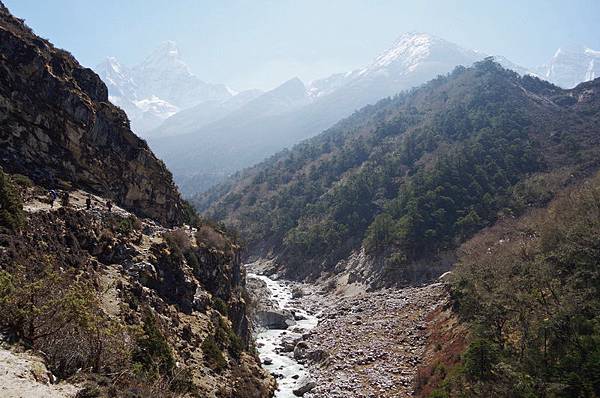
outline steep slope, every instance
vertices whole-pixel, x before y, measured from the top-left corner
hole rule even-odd
[[[464,49],[457,45],[427,34],[413,33],[403,35],[386,51],[364,68],[344,74],[339,74],[311,83],[307,88],[307,99],[284,112],[251,113],[244,114],[245,119],[233,116],[179,137],[175,140],[154,140],[149,143],[173,171],[178,182],[212,167],[211,173],[225,176],[262,160],[277,151],[317,134],[361,107],[421,84],[441,74],[446,74],[458,65],[470,65],[475,61],[483,59],[486,55],[470,50]],[[186,188],[188,192],[205,190],[209,185]],[[226,163],[217,158],[225,153]],[[235,163],[228,160],[235,159]]]
[[[600,328],[598,323],[600,311],[600,268],[598,260],[600,253],[600,175],[596,175],[575,186],[558,190],[556,197],[545,209],[532,209],[519,218],[507,218],[480,232],[461,247],[457,266],[449,277],[454,310],[461,325],[436,325],[428,345],[431,355],[420,371],[418,397],[503,397],[507,396],[594,397],[600,393]],[[452,338],[455,330],[462,330],[462,339],[466,339],[466,344]]]
[[[190,108],[205,102],[219,102],[226,101],[232,97],[233,93],[223,84],[210,84],[201,80],[191,72],[181,56],[178,48],[174,42],[168,41],[163,43],[139,64],[129,68],[123,65],[115,57],[109,57],[103,62],[96,66],[95,70],[108,87],[109,97],[112,102],[125,110],[131,122],[133,130],[137,133],[145,136],[165,120],[181,110]]]
[[[161,397],[260,398],[272,396],[274,379],[261,370],[253,348],[244,287],[245,277],[236,243],[224,232],[208,224],[199,225],[195,228],[166,228],[149,219],[141,219],[118,207],[106,212],[106,199],[92,195],[90,209],[86,208],[87,191],[70,191],[71,203],[49,205],[45,190],[20,177],[6,176],[0,169],[0,207],[5,208],[10,201],[23,203],[15,209],[24,216],[16,234],[0,216],[0,327],[3,332],[0,342],[9,340],[14,350],[24,346],[36,353],[43,353],[43,365],[34,376],[46,377],[47,382],[70,381],[71,385],[44,387],[26,380],[16,383],[11,376],[23,366],[17,361],[6,362],[4,371],[7,383],[0,394],[10,393],[14,396],[75,396],[52,394],[60,389],[70,392],[81,390],[78,396],[111,397]],[[8,201],[6,191],[13,192]]]
[[[183,219],[182,202],[168,170],[153,154],[145,143],[132,133],[125,113],[108,102],[107,88],[93,71],[82,67],[68,52],[55,48],[51,43],[38,37],[20,20],[13,17],[4,6],[0,6],[0,165],[9,171],[24,174],[49,187],[53,187],[63,181],[113,199],[126,208],[168,224],[180,223]]]
[[[322,134],[249,169],[201,197],[196,203],[207,214],[238,228],[248,240],[249,255],[275,258],[280,268],[293,277],[319,276],[323,272],[340,272],[347,270],[375,285],[390,282],[405,283],[427,279],[447,268],[453,259],[452,248],[476,231],[502,217],[544,200],[543,189],[529,185],[528,177],[534,173],[563,171],[567,175],[597,168],[599,136],[598,117],[599,81],[590,82],[568,91],[529,76],[522,77],[487,59],[470,68],[458,68],[447,77],[440,77],[413,91],[365,108]]]
[[[0,3],[0,141],[0,326],[3,363],[2,396],[70,396],[103,398],[160,397],[255,398],[272,397],[276,380],[262,370],[253,345],[239,244],[224,230],[200,219],[184,206],[166,168],[130,130],[125,113],[108,102],[106,87],[91,70],[82,68],[73,57],[38,37]],[[53,201],[47,192],[50,186],[62,200]],[[185,219],[191,226],[170,228],[170,224],[179,224]],[[41,359],[17,353],[26,349]]]

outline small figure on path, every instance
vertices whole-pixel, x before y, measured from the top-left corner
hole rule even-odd
[[[112,207],[113,205],[111,201],[109,199],[106,203],[106,206],[108,210],[108,212],[111,212],[112,211]]]
[[[64,207],[70,206],[69,205],[70,196],[68,191],[65,191],[62,196],[61,201],[61,205]]]
[[[86,209],[89,210],[91,209],[92,200],[91,198],[91,194],[88,194],[86,198]]]
[[[54,207],[54,203],[58,196],[55,190],[54,191],[53,189],[49,191],[50,205],[51,209],[52,208]]]

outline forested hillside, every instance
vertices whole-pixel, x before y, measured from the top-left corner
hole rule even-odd
[[[452,364],[455,347],[444,341],[437,342],[441,348],[436,357],[421,373],[419,384],[420,396],[439,397],[596,397],[600,395],[600,277],[598,263],[600,256],[600,174],[575,188],[566,189],[545,209],[532,209],[519,219],[506,219],[479,233],[461,247],[458,264],[453,276],[452,291],[457,312],[470,331],[469,343],[457,362]],[[438,387],[431,391],[432,384]]]
[[[600,80],[585,83],[571,90],[564,90],[530,76],[521,77],[487,58],[470,68],[459,67],[448,76],[439,77],[419,88],[367,107],[323,133],[242,173],[196,200],[197,206],[207,214],[239,229],[246,239],[249,254],[276,258],[290,276],[305,277],[329,270],[352,253],[363,248],[379,269],[394,273],[398,282],[430,277],[427,265],[441,259],[474,233],[501,218],[519,214],[529,207],[543,205],[551,199],[554,190],[596,169],[598,162],[599,126],[598,112]]]

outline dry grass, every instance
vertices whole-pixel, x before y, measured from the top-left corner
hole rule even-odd
[[[196,239],[198,244],[204,244],[210,247],[215,247],[221,250],[227,249],[230,245],[230,243],[226,237],[221,233],[217,231],[211,227],[207,225],[201,225],[196,233]]]

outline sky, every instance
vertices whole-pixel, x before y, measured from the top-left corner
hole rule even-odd
[[[339,72],[344,72],[364,66],[393,43],[396,37],[405,32],[423,32],[435,35],[468,48],[506,57],[517,64],[529,67],[545,64],[560,46],[581,45],[600,50],[600,0],[463,0],[225,0],[2,0],[12,13],[21,18],[39,35],[68,50],[84,65],[93,67],[109,56],[114,56],[128,67],[138,63],[163,41],[172,40],[177,43],[183,58],[197,76],[208,82],[224,83],[237,90],[254,88],[269,89],[293,77],[298,77],[307,82]]]

